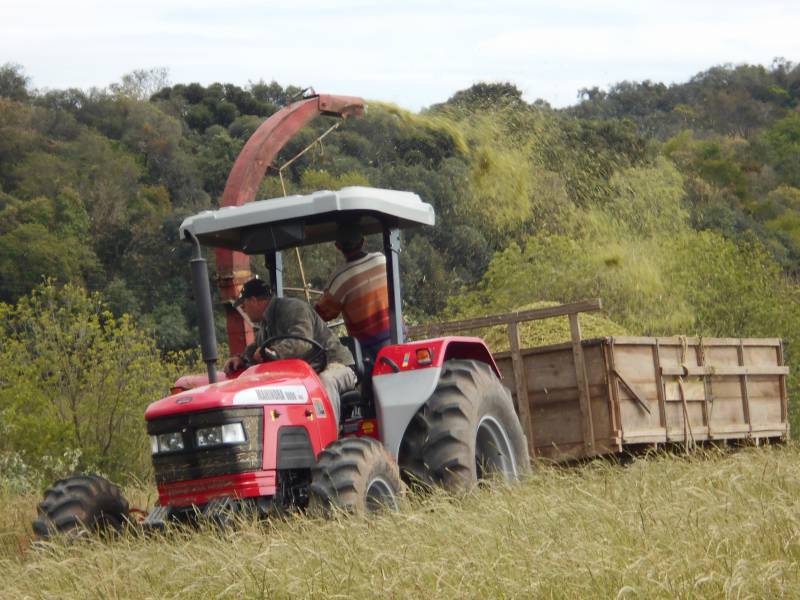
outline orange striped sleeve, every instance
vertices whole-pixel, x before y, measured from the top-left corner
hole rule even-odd
[[[325,291],[323,295],[315,305],[315,309],[322,319],[326,321],[329,321],[337,317],[341,312],[343,307],[341,303],[336,300],[328,291]]]

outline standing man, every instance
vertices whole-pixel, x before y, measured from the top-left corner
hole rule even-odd
[[[272,297],[271,290],[261,279],[253,278],[245,283],[234,305],[240,306],[252,323],[260,321],[255,343],[248,346],[242,355],[229,358],[223,368],[227,376],[250,364],[286,358],[298,358],[306,360],[318,373],[333,407],[337,423],[340,416],[340,394],[355,388],[357,381],[353,368],[354,360],[351,353],[331,332],[324,321],[317,315],[308,303],[294,298]],[[262,345],[270,338],[287,335],[301,337],[317,341],[324,349],[327,361],[319,355],[313,345],[305,341],[294,338],[279,340],[266,347]]]
[[[364,238],[362,230],[355,224],[343,224],[338,227],[335,245],[345,257],[346,263],[335,270],[315,308],[317,312],[325,321],[329,321],[342,314],[348,334],[359,341],[365,357],[369,357],[374,361],[380,349],[390,342],[390,317],[386,271],[386,259],[382,253],[368,253],[363,250]]]

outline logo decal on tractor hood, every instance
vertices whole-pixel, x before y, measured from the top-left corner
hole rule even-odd
[[[288,386],[269,386],[252,388],[238,392],[234,397],[232,403],[234,405],[256,405],[279,404],[304,404],[308,402],[308,393],[305,387],[301,385],[292,385]]]

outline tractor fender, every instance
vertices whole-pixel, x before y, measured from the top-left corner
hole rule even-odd
[[[378,375],[373,375],[372,382],[376,401],[376,409],[382,441],[395,460],[398,460],[400,446],[406,430],[412,418],[420,407],[426,402],[436,388],[441,372],[441,367],[430,368]]]
[[[479,337],[456,336],[446,336],[448,337],[434,338],[383,347],[377,357],[373,371],[373,376],[393,373],[396,365],[400,372],[430,368],[441,368],[445,361],[453,359],[473,360],[489,364],[497,376],[502,379],[502,375],[495,362],[491,352],[484,341]],[[430,359],[427,363],[425,350]]]
[[[430,397],[436,388],[445,361],[453,359],[474,360],[487,363],[501,379],[501,374],[488,348],[482,339],[475,337],[450,336],[442,338],[429,339],[384,347],[377,356],[372,375],[372,383],[376,401],[376,409],[382,441],[394,458],[398,458],[400,445],[413,416]]]

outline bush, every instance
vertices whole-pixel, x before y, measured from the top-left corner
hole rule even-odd
[[[14,455],[13,463],[26,469],[43,470],[54,476],[64,475],[59,470],[99,470],[113,477],[147,476],[150,465],[143,413],[147,404],[164,396],[177,371],[176,361],[163,360],[152,337],[137,328],[129,316],[114,317],[98,294],[91,294],[73,285],[58,287],[47,281],[14,306],[0,304],[0,329],[4,342],[0,350],[0,420],[4,430],[0,440],[0,455]]]

